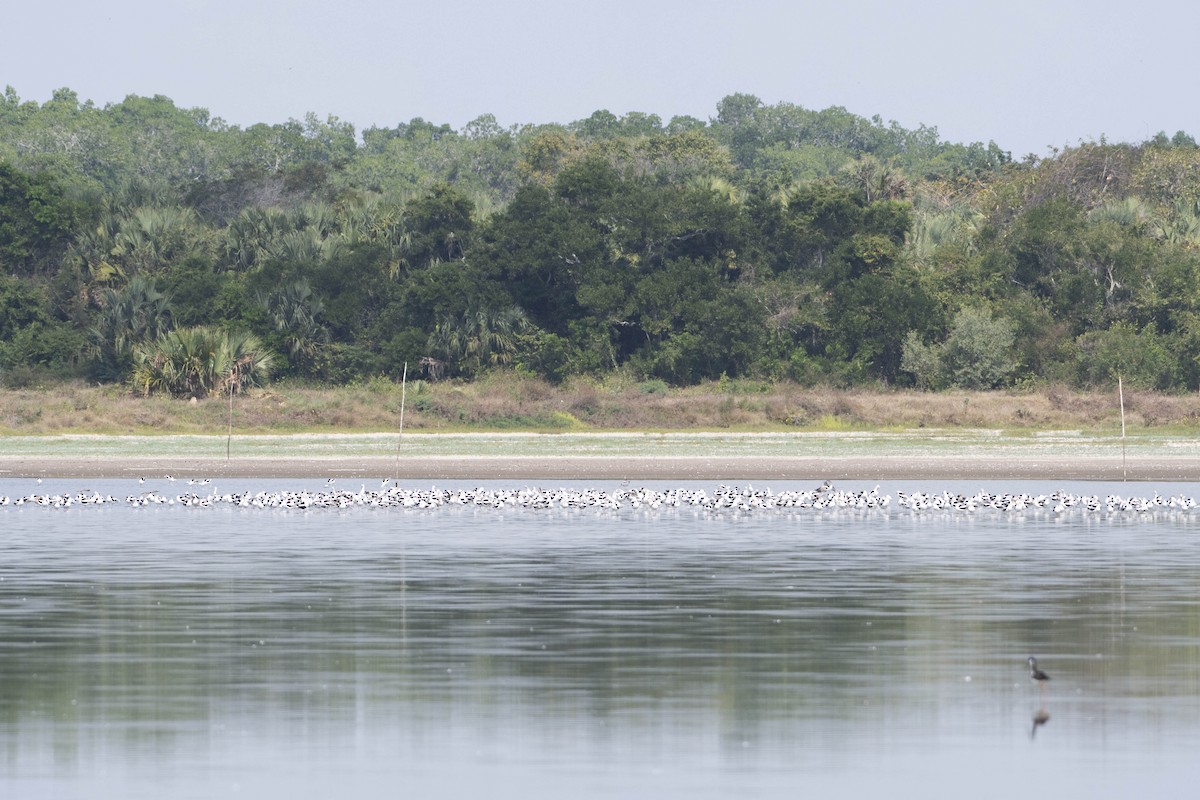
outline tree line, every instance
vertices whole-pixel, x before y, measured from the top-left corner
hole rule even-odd
[[[434,380],[508,367],[556,381],[617,370],[682,386],[725,376],[819,384],[991,388],[1051,382],[1102,386],[1120,375],[1131,385],[1174,390],[1200,389],[1200,149],[1186,132],[1134,144],[1092,141],[1016,161],[995,143],[945,143],[933,127],[910,129],[833,108],[817,111],[740,94],[723,98],[709,120],[602,111],[570,124],[503,127],[487,114],[457,130],[421,120],[361,131],[333,117],[241,128],[159,96],[97,107],[64,88],[43,104],[21,100],[10,86],[0,101],[0,379],[12,386],[53,375],[79,376],[187,396],[238,389],[269,374],[333,383],[400,374],[407,362]]]

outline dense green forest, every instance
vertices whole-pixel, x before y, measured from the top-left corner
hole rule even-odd
[[[911,130],[835,107],[818,111],[738,93],[720,100],[709,120],[602,111],[570,124],[502,126],[486,114],[457,130],[421,119],[362,131],[334,117],[241,128],[158,95],[98,107],[64,88],[44,103],[22,101],[10,86],[0,100],[0,381],[17,387],[60,375],[188,396],[231,390],[271,375],[333,384],[417,371],[434,380],[506,367],[558,381],[617,370],[682,386],[725,376],[817,384],[989,388],[1046,383],[1105,385],[1119,373],[1128,385],[1175,390],[1200,389],[1200,147],[1184,132],[1136,144],[1088,141],[1042,157],[1014,158],[994,143],[950,144],[929,126]]]

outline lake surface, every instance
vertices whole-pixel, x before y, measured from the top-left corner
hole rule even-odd
[[[0,507],[0,798],[597,797],[1022,797],[1185,796],[1200,776],[1200,512],[1117,515],[911,513],[904,511],[703,512],[486,509],[291,511],[234,508]],[[1200,485],[1022,483],[988,488],[1089,493],[1200,495]],[[320,487],[323,482],[239,480],[221,489]],[[881,489],[978,490],[978,484],[890,482]],[[123,497],[141,491],[136,481],[90,481],[85,486]],[[32,493],[32,481],[0,480],[0,496]],[[46,480],[38,491],[78,491],[81,480]],[[1044,688],[1029,679],[1029,655],[1052,677]]]

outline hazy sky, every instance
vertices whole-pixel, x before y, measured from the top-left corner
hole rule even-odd
[[[867,118],[876,114],[910,128],[930,124],[951,141],[993,140],[1016,157],[1107,135],[1110,141],[1143,141],[1159,131],[1185,130],[1200,139],[1200,108],[1195,91],[1200,5],[1193,0],[1003,0],[985,3],[968,0],[591,0],[439,0],[427,2],[348,0],[114,0],[78,2],[15,2],[1,15],[0,84],[11,85],[24,100],[46,101],[55,88],[68,87],[102,107],[132,94],[169,96],[180,107],[200,106],[238,126],[332,113],[360,130],[374,125],[390,127],[418,116],[457,128],[483,113],[493,113],[501,124],[570,122],[603,108],[620,115],[630,111],[711,118],[720,98],[735,92],[753,93],[769,104],[784,101],[819,110],[835,104]]]

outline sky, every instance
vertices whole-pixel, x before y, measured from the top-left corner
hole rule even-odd
[[[350,0],[75,0],[14,3],[3,15],[0,85],[11,86],[23,100],[42,103],[63,86],[102,107],[132,95],[165,95],[181,107],[200,107],[236,126],[333,115],[357,128],[390,127],[417,117],[458,128],[486,113],[503,125],[578,121],[599,110],[713,118],[720,98],[739,92],[819,110],[832,106],[913,128],[927,124],[953,142],[994,141],[1016,158],[1095,140],[1142,142],[1157,133],[1183,130],[1200,139],[1200,108],[1194,90],[1200,5],[1192,0],[1006,0],[986,3],[969,0],[602,0],[431,0],[426,2]]]

